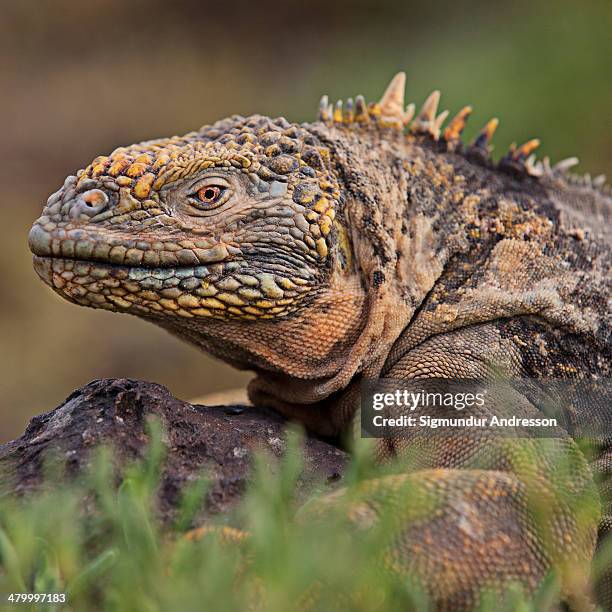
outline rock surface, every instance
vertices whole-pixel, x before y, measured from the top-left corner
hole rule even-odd
[[[149,440],[146,424],[149,417],[154,416],[160,419],[165,430],[164,441],[167,451],[164,462],[159,506],[162,519],[170,519],[183,487],[205,472],[212,481],[205,508],[199,519],[231,510],[240,498],[250,477],[253,452],[259,448],[267,451],[270,471],[277,471],[285,448],[286,423],[272,412],[241,405],[211,406],[193,405],[176,398],[162,385],[128,379],[104,379],[95,381],[75,391],[55,410],[33,418],[21,437],[0,447],[0,494],[10,492],[23,494],[37,489],[41,483],[44,458],[50,452],[65,463],[65,473],[69,477],[79,473],[89,465],[92,449],[100,444],[110,444],[114,447],[120,470],[126,461],[144,456]],[[298,496],[305,497],[316,486],[333,487],[342,482],[342,475],[348,460],[348,455],[331,444],[313,437],[306,437],[304,445],[304,468],[299,481]]]

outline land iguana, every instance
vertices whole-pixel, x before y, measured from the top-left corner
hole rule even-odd
[[[324,95],[316,122],[298,124],[262,116],[232,116],[187,134],[130,145],[96,158],[51,196],[28,236],[37,274],[63,298],[80,305],[139,315],[235,367],[256,372],[247,390],[253,404],[266,406],[326,437],[346,431],[359,408],[361,380],[487,379],[499,373],[531,379],[604,379],[610,376],[610,192],[601,179],[568,175],[575,158],[555,164],[534,158],[537,139],[514,147],[495,164],[489,154],[497,120],[493,118],[469,145],[460,138],[471,109],[466,106],[444,127],[447,111],[438,114],[439,91],[430,94],[419,113],[404,104],[405,74],[396,74],[379,102],[367,104],[362,96],[332,105]],[[377,459],[401,458],[417,448],[419,459],[411,472],[382,478],[369,487],[388,496],[402,480],[437,499],[436,511],[404,524],[396,553],[403,570],[420,578],[440,609],[470,609],[478,604],[481,590],[517,583],[531,594],[552,569],[560,576],[562,597],[578,609],[589,606],[588,581],[583,569],[612,523],[611,504],[594,489],[592,467],[569,434],[546,440],[529,437],[509,443],[491,436],[464,431],[422,438],[391,437],[376,441]],[[602,436],[597,467],[608,480],[612,465],[610,440]],[[529,413],[538,410],[519,391],[509,402]],[[543,525],[535,525],[534,499],[546,508]],[[556,470],[559,457],[571,457],[572,470]],[[599,407],[601,420],[610,425],[610,406]],[[577,499],[591,499],[591,511],[579,510]],[[379,506],[373,501],[365,509],[376,516]],[[526,446],[535,461],[521,461]]]

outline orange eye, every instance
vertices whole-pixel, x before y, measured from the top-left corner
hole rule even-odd
[[[197,192],[197,196],[200,202],[207,204],[215,203],[219,198],[221,194],[221,188],[213,185],[209,185],[201,188]]]

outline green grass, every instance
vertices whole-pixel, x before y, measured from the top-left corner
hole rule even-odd
[[[67,592],[68,605],[20,605],[9,609],[31,610],[118,611],[264,610],[283,611],[302,609],[325,610],[429,610],[429,600],[416,581],[383,570],[380,562],[388,546],[393,523],[382,518],[378,527],[357,534],[341,514],[328,514],[324,521],[303,518],[314,515],[298,511],[294,493],[300,470],[300,435],[294,432],[288,438],[289,450],[278,474],[272,476],[261,457],[256,458],[254,477],[239,509],[230,517],[219,517],[219,527],[230,522],[252,534],[241,542],[227,542],[215,531],[195,543],[183,538],[206,494],[206,476],[186,490],[174,524],[164,527],[156,517],[155,502],[164,452],[159,427],[153,423],[150,448],[145,459],[127,468],[117,489],[111,450],[101,448],[87,473],[67,484],[51,469],[43,491],[26,499],[0,498],[0,592]],[[482,610],[548,610],[556,594],[557,583],[551,576],[530,603],[524,600],[518,588],[509,592],[503,605],[499,597],[485,597]],[[354,463],[346,477],[350,497],[373,472],[366,447],[358,446]]]

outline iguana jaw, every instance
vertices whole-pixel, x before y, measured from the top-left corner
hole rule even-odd
[[[87,306],[146,316],[150,315],[231,319],[238,318],[249,321],[286,316],[298,309],[302,300],[321,283],[316,270],[289,256],[273,264],[249,255],[247,244],[244,253],[220,241],[208,238],[195,243],[158,227],[157,235],[139,232],[129,240],[127,236],[101,228],[62,227],[50,228],[50,222],[44,228],[39,219],[30,232],[30,247],[34,255],[34,266],[41,279],[69,301]],[[160,265],[147,265],[142,256],[149,254],[150,250],[139,251],[140,262],[133,266],[130,256],[142,244],[148,247],[159,244]],[[163,260],[166,252],[173,258]],[[167,252],[162,249],[175,247]]]

